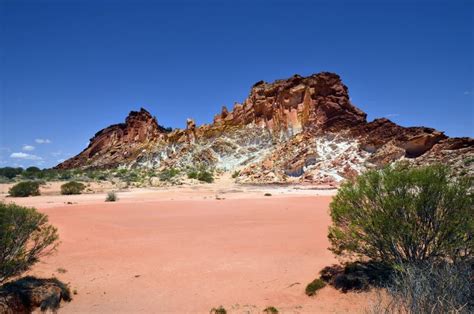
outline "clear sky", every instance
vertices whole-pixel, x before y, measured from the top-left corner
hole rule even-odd
[[[260,80],[271,81],[296,74],[308,75],[322,71],[337,72],[349,88],[352,102],[367,113],[370,120],[384,116],[404,126],[424,125],[444,131],[450,136],[474,136],[473,19],[474,5],[472,0],[352,1],[146,1],[92,0],[88,1],[0,0],[1,48],[0,75],[0,165],[49,167],[80,152],[97,131],[111,124],[122,122],[130,110],[146,107],[163,126],[184,127],[186,118],[194,118],[198,124],[209,123],[224,104],[231,108],[234,101],[244,101],[252,84]]]

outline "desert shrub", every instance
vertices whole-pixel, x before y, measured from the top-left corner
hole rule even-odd
[[[9,189],[9,195],[15,197],[20,197],[35,196],[40,195],[39,186],[40,186],[40,182],[34,181],[25,181],[18,183]]]
[[[203,167],[199,167],[198,169],[194,169],[190,170],[187,174],[188,178],[192,179],[196,179],[203,182],[212,183],[214,180],[213,173],[205,168]]]
[[[31,179],[40,178],[41,176],[41,172],[42,172],[40,168],[33,166],[26,168],[24,172],[21,174],[26,178]]]
[[[63,170],[59,172],[57,178],[60,180],[70,180],[72,178],[72,174],[71,171],[65,170]]]
[[[372,312],[377,313],[433,313],[437,314],[448,313],[474,313],[474,282],[472,279],[474,275],[472,265],[463,262],[457,263],[449,263],[445,262],[437,263],[425,263],[414,264],[403,264],[396,267],[396,271],[390,284],[386,289],[386,297],[379,300],[373,306]]]
[[[6,167],[2,167],[4,168],[0,168],[0,175],[9,179],[12,179],[23,172],[23,168],[19,167],[20,168]]]
[[[61,185],[61,193],[62,195],[66,195],[81,194],[83,190],[84,190],[86,186],[82,183],[74,181],[72,181]]]
[[[280,312],[273,306],[269,306],[263,310],[264,313],[269,314],[277,314]]]
[[[187,175],[189,179],[197,179],[198,177],[198,171],[196,170],[192,170],[188,172]]]
[[[173,168],[168,168],[170,169],[165,169],[160,172],[158,176],[161,181],[169,181],[174,177],[180,173],[181,172],[177,169]]]
[[[264,196],[272,196],[272,194],[270,193],[265,193]]]
[[[232,173],[232,178],[236,178],[240,175],[240,171],[237,170]]]
[[[209,183],[211,183],[215,180],[214,179],[212,172],[205,170],[201,170],[198,174],[197,180]]]
[[[105,201],[108,202],[114,202],[118,200],[118,198],[115,192],[113,191],[109,192],[108,191]]]
[[[212,308],[210,312],[210,314],[226,314],[227,312],[223,306],[219,306],[218,308]]]
[[[39,261],[40,258],[54,251],[58,243],[58,238],[57,229],[49,224],[47,216],[44,214],[36,211],[36,209],[24,207],[13,204],[0,203],[0,283],[6,282],[5,281],[26,271],[32,266]]]
[[[307,285],[305,292],[308,296],[312,296],[316,294],[316,292],[326,286],[326,284],[322,279],[318,278],[317,278]]]
[[[382,261],[389,264],[417,262],[427,260],[448,258],[452,260],[469,258],[473,247],[474,219],[474,198],[472,192],[472,178],[452,178],[452,174],[446,167],[437,165],[415,168],[403,163],[376,171],[369,171],[357,178],[355,182],[349,182],[342,185],[330,206],[332,222],[328,236],[331,243],[331,249],[336,255],[366,257],[374,261]]]

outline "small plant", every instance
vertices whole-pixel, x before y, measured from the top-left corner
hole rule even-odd
[[[321,279],[319,278],[312,281],[312,282],[308,284],[305,290],[305,292],[308,296],[312,296],[316,294],[316,292],[326,286],[326,283]]]
[[[63,274],[67,272],[67,270],[63,268],[59,268],[58,267],[57,272]]]
[[[198,177],[199,172],[195,170],[191,170],[187,175],[189,179],[197,179]]]
[[[240,175],[240,171],[237,170],[233,172],[232,177],[232,178],[236,178]]]
[[[269,314],[278,314],[279,312],[276,308],[272,306],[269,306],[263,310],[264,313]]]
[[[40,193],[39,189],[40,183],[35,181],[26,181],[18,183],[9,189],[9,195],[15,197],[21,197],[36,196],[40,195]]]
[[[265,193],[264,196],[272,196],[272,194],[270,193]]]
[[[47,216],[33,208],[24,207],[13,204],[0,203],[0,285],[9,279],[19,275],[28,270],[39,261],[39,258],[49,254],[55,250],[58,244],[58,238],[57,229],[49,224]]]
[[[203,170],[199,172],[197,179],[204,182],[211,183],[214,181],[214,178],[212,173],[206,170]]]
[[[82,192],[86,187],[83,183],[78,182],[74,181],[72,181],[61,185],[61,194],[64,195],[68,195],[81,194]]]
[[[114,202],[118,200],[118,198],[115,192],[113,191],[111,191],[107,193],[107,196],[105,200],[107,202]]]
[[[227,314],[227,312],[223,306],[219,306],[218,308],[212,308],[210,312],[210,314]]]
[[[174,177],[180,173],[181,172],[177,169],[173,168],[168,168],[170,169],[166,169],[160,172],[158,176],[161,181],[169,181]]]

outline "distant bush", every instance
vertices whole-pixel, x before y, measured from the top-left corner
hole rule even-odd
[[[237,170],[233,172],[232,177],[232,178],[236,178],[240,175],[240,171]]]
[[[158,176],[161,181],[169,181],[174,177],[180,173],[181,172],[177,169],[173,168],[168,168],[170,169],[166,169],[160,172]]]
[[[270,193],[265,193],[264,196],[272,196],[272,194]]]
[[[108,202],[114,202],[118,200],[118,198],[115,192],[113,191],[107,193],[107,196],[105,201]]]
[[[198,177],[199,172],[196,170],[191,170],[187,175],[189,179],[197,179]]]
[[[74,181],[72,181],[61,185],[61,193],[62,195],[66,195],[81,194],[83,190],[84,190],[86,186],[82,183]]]
[[[210,312],[210,314],[227,314],[227,312],[224,307],[220,306],[217,308],[212,308]]]
[[[269,314],[278,314],[279,312],[276,308],[272,306],[269,306],[263,310],[264,313]]]
[[[430,260],[449,259],[453,261],[470,258],[474,244],[474,213],[473,178],[466,177],[454,178],[448,168],[439,165],[415,168],[402,163],[379,171],[369,171],[357,178],[355,182],[346,183],[342,185],[330,206],[333,224],[330,228],[329,237],[332,251],[338,255],[357,256],[394,265],[398,263],[414,263]]]
[[[316,292],[326,286],[326,284],[323,280],[318,278],[318,279],[313,280],[312,282],[308,284],[305,290],[305,292],[308,296],[312,296],[316,294]]]
[[[21,197],[36,196],[40,195],[40,193],[39,189],[40,183],[36,181],[25,181],[18,183],[9,189],[9,195],[15,197]]]
[[[9,179],[12,179],[18,175],[19,175],[24,171],[23,168],[4,167],[2,168],[0,168],[0,175]]]
[[[47,215],[36,211],[36,209],[19,206],[15,204],[10,204],[0,203],[0,284],[15,276],[19,275],[26,271],[32,266],[39,261],[39,258],[52,252],[58,244],[58,235],[55,227],[49,225]]]
[[[188,172],[187,176],[191,179],[196,179],[203,182],[212,183],[214,180],[213,173],[203,167],[201,167],[197,169],[192,169],[192,170]]]
[[[213,174],[210,172],[206,170],[203,170],[199,172],[197,178],[200,182],[201,181],[209,183],[212,183],[214,180]]]

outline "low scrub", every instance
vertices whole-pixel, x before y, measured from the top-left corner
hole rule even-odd
[[[24,207],[13,204],[0,203],[0,284],[5,282],[9,279],[19,275],[28,270],[39,261],[39,258],[47,255],[55,250],[58,243],[58,236],[56,228],[50,225],[46,215],[37,211],[33,208]]]
[[[18,183],[9,189],[9,195],[13,197],[21,197],[36,196],[40,195],[39,186],[40,186],[40,182],[34,181],[26,181]]]
[[[474,271],[471,264],[462,262],[454,264],[452,263],[442,262],[440,263],[431,263],[409,264],[398,265],[389,285],[386,286],[386,296],[380,298],[373,306],[369,312],[378,313],[433,313],[437,314],[448,313],[474,313],[474,282],[472,279],[474,275]]]
[[[85,188],[86,186],[82,183],[74,181],[72,181],[61,185],[61,194],[64,195],[68,195],[81,194]]]
[[[210,314],[227,314],[227,312],[223,306],[219,306],[218,308],[212,308],[210,312]]]
[[[273,306],[269,306],[263,310],[264,313],[269,314],[277,314],[280,312]]]
[[[214,181],[213,172],[210,171],[206,169],[200,169],[198,170],[194,169],[190,171],[189,171],[187,175],[189,179],[196,179],[200,181],[208,183],[212,183]]]
[[[181,172],[177,169],[173,168],[168,168],[170,169],[166,169],[160,172],[158,176],[161,181],[169,181],[180,173]]]
[[[118,200],[118,198],[115,192],[113,191],[109,192],[108,191],[105,201],[108,202],[114,202]]]

